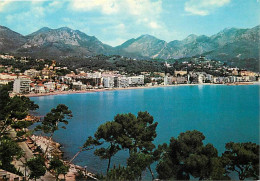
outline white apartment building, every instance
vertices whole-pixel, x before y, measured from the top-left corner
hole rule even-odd
[[[72,88],[76,90],[86,90],[87,86],[81,82],[79,81],[77,82],[73,82],[72,84]]]
[[[205,77],[203,74],[199,74],[198,77],[198,83],[200,84],[204,83]]]
[[[34,92],[37,93],[45,93],[46,92],[45,88],[43,84],[37,84],[35,87]]]
[[[35,69],[28,69],[30,70],[25,70],[24,74],[28,76],[34,78],[32,77],[36,77],[40,75],[40,71],[38,71]]]
[[[30,89],[30,85],[31,81],[29,78],[16,78],[15,80],[14,78],[13,92],[18,93],[29,93]]]
[[[123,76],[121,77],[114,77],[114,87],[123,88],[129,87],[129,82],[128,77]]]
[[[110,76],[108,77],[103,77],[103,84],[104,88],[113,88],[114,86],[114,77]]]
[[[48,83],[44,83],[45,88],[46,86],[47,91],[50,91],[53,90],[51,91],[55,90],[56,86],[55,82],[46,82]]]
[[[164,85],[172,85],[173,81],[173,77],[171,76],[165,76],[164,79]]]
[[[140,75],[138,76],[134,76],[128,77],[129,86],[142,85],[144,85],[144,75]]]
[[[101,78],[101,72],[95,72],[93,73],[87,73],[87,78]]]

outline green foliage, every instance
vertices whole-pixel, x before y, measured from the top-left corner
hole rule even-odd
[[[62,69],[60,70],[56,70],[56,74],[59,76],[65,76],[65,75],[70,73],[71,71],[67,69]]]
[[[132,152],[127,160],[127,166],[125,167],[120,167],[120,164],[118,168],[115,167],[108,172],[106,178],[109,180],[142,180],[142,174],[148,167],[151,173],[151,170],[150,165],[154,162],[154,158],[153,155],[145,153],[137,152],[139,153]],[[154,180],[154,176],[152,172],[152,176]]]
[[[29,110],[34,110],[38,108],[36,104],[28,98],[23,96],[21,97],[16,96],[12,98],[9,97],[9,92],[11,89],[10,85],[0,86],[0,143],[0,158],[1,168],[14,173],[18,173],[15,168],[11,163],[15,158],[20,158],[23,154],[22,150],[18,145],[18,144],[9,138],[5,136],[5,135],[10,127],[17,128],[21,129],[26,128],[31,125],[31,122],[18,121],[25,118],[28,114]],[[18,137],[25,134],[24,130],[17,133]]]
[[[165,81],[163,79],[159,79],[156,81],[159,86],[161,84]]]
[[[0,87],[0,101],[1,99],[0,104],[0,120],[3,120],[4,119],[6,114],[5,109],[6,105],[9,103],[10,99],[9,95],[10,87],[5,85],[1,86]]]
[[[2,137],[0,141],[0,168],[4,169],[5,170],[9,171],[13,173],[17,173],[17,171],[13,165],[11,163],[15,158],[18,159],[23,155],[23,151],[22,150],[15,141],[14,141],[7,137]]]
[[[39,131],[40,130],[47,134],[49,133],[51,134],[49,139],[51,139],[55,131],[59,130],[60,128],[60,123],[67,125],[68,123],[67,119],[69,119],[72,117],[72,113],[71,110],[69,110],[67,106],[63,104],[59,104],[56,108],[51,109],[51,112],[47,113],[42,122],[41,125],[36,126],[35,131]],[[50,144],[48,143],[46,147],[44,154],[45,157],[48,150]],[[66,127],[65,126],[61,126],[61,128],[66,129]]]
[[[26,131],[19,131],[18,130],[17,135],[18,138],[26,134]]]
[[[107,173],[109,170],[112,156],[114,156],[120,149],[119,144],[115,142],[119,136],[119,131],[120,133],[121,128],[119,124],[115,122],[107,122],[103,124],[99,126],[95,134],[95,138],[100,142],[101,141],[105,141],[103,142],[109,143],[107,147],[102,147],[98,149],[96,149],[94,153],[102,159],[108,159]]]
[[[102,159],[108,159],[108,163],[107,172],[108,173],[110,167],[111,159],[119,150],[124,149],[128,149],[130,154],[130,158],[128,160],[128,165],[127,169],[136,172],[133,178],[140,177],[138,176],[158,158],[153,155],[156,155],[154,151],[155,147],[153,141],[157,135],[156,132],[157,122],[154,123],[153,117],[147,112],[139,112],[137,117],[131,113],[125,114],[119,114],[115,116],[113,121],[107,122],[99,126],[95,134],[95,138],[100,144],[103,143],[102,147],[96,149],[94,153]],[[144,156],[145,161],[141,159]],[[137,164],[141,162],[143,164]],[[137,170],[138,174],[136,176]],[[135,160],[136,162],[132,162]]]
[[[259,72],[260,71],[259,68],[259,58],[248,58],[240,59],[242,58],[233,57],[233,58],[227,61],[226,63],[232,67],[238,67],[243,69],[247,69],[255,72]]]
[[[121,167],[120,164],[118,168],[115,167],[108,172],[106,177],[104,178],[107,180],[111,180],[126,181],[130,181],[135,180],[135,173],[127,167]]]
[[[17,57],[18,61],[14,59],[11,59],[7,61],[4,59],[0,59],[0,64],[6,66],[12,66],[14,69],[17,68],[22,72],[24,72],[26,70],[33,68],[37,70],[42,70],[45,66],[45,64],[51,65],[52,64],[52,60],[38,61],[32,58],[28,58],[27,62],[21,62]]]
[[[158,124],[157,122],[153,123],[153,117],[147,112],[139,112],[137,117],[134,115],[130,113],[126,114],[120,114],[116,115],[114,119],[115,123],[120,124],[118,132],[119,136],[116,141],[120,144],[123,149],[128,149],[130,153],[132,151],[136,152],[139,151],[144,152],[148,152],[154,149],[155,147],[156,146],[152,143],[156,136],[157,136],[156,132],[156,128]]]
[[[0,101],[1,99],[0,104],[0,126],[1,130],[0,134],[2,134],[2,133],[7,126],[11,124],[11,120],[7,119],[8,113],[6,110],[6,106],[7,106],[11,99],[9,96],[10,87],[8,86],[1,86],[0,89]]]
[[[164,62],[159,62],[147,60],[135,60],[124,57],[123,57],[116,55],[107,56],[103,55],[96,55],[98,56],[93,56],[88,58],[84,58],[78,59],[77,58],[71,59],[64,59],[61,61],[63,65],[69,67],[73,67],[72,69],[74,70],[80,68],[81,68],[86,71],[96,71],[100,69],[111,70],[112,70],[129,73],[130,74],[139,74],[142,72],[164,72],[165,70]]]
[[[151,81],[152,83],[151,78],[149,78],[145,77],[144,80],[144,84],[149,83],[151,83]]]
[[[169,144],[164,143],[156,148],[153,142],[157,135],[156,132],[157,122],[154,122],[153,117],[147,112],[139,112],[137,117],[131,113],[125,114],[119,114],[115,116],[113,121],[107,122],[99,126],[94,136],[88,138],[82,148],[87,150],[92,149],[96,146],[101,146],[96,149],[94,153],[102,159],[108,159],[107,175],[98,177],[103,180],[141,180],[142,173],[148,168],[152,175],[153,179],[155,179],[150,166],[155,162],[158,161],[156,168],[159,179],[170,179],[185,180],[193,178],[201,180],[229,180],[228,171],[234,171],[238,173],[240,179],[250,178],[258,179],[259,167],[259,145],[251,143],[228,143],[226,146],[227,151],[220,158],[215,147],[209,143],[204,145],[205,136],[200,132],[195,130],[182,133],[176,138],[172,137]],[[129,150],[129,156],[125,167],[115,167],[109,170],[111,159],[119,150]]]
[[[68,171],[69,167],[64,164],[58,157],[54,157],[50,162],[50,166],[49,168],[50,170],[54,170],[55,172],[56,179],[58,179],[59,175],[62,174],[63,174],[65,178],[65,176]]]
[[[204,135],[198,131],[194,131],[188,131],[184,133],[181,133],[177,139],[171,137],[170,143],[165,149],[162,158],[158,164],[156,169],[159,175],[159,179],[190,179],[190,176],[201,179],[228,179],[225,172],[224,165],[220,163],[218,158],[217,151],[210,143],[204,146],[202,141],[206,138]]]
[[[28,161],[27,161],[26,165],[27,165],[31,172],[30,177],[32,179],[34,178],[35,180],[39,178],[44,175],[45,175],[46,171],[44,160],[41,156],[38,156],[33,158]]]
[[[226,150],[222,155],[222,157],[226,164],[229,171],[233,171],[237,172],[240,180],[242,180],[246,179],[246,178],[259,180],[259,145],[250,142],[246,143],[238,143],[230,142],[226,144]]]
[[[89,147],[94,148],[93,146],[97,146],[102,144],[97,140],[90,136],[89,136],[85,143],[84,142],[83,149],[88,149],[91,148]]]
[[[45,133],[53,133],[57,130],[59,129],[59,123],[63,123],[63,124],[67,125],[68,123],[67,119],[69,119],[72,117],[72,113],[68,108],[67,106],[63,104],[59,104],[56,108],[51,109],[51,112],[47,113],[43,120],[41,125],[39,125],[36,127],[36,131],[41,130]],[[61,127],[64,128],[65,130],[65,127]]]
[[[147,167],[153,163],[153,159],[152,155],[147,154],[143,153],[131,153],[130,156],[127,161],[127,168],[132,174],[134,178],[134,179],[141,178],[142,172],[146,170]]]
[[[11,125],[12,127],[12,128],[16,129],[20,129],[27,128],[33,124],[33,122],[31,121],[16,121]]]
[[[19,120],[23,119],[28,115],[29,111],[30,110],[34,110],[38,109],[38,105],[36,104],[28,98],[24,96],[18,97],[20,96],[15,96],[12,98],[9,97],[9,93],[8,92],[10,89],[9,85],[0,87],[0,100],[1,98],[0,105],[0,132],[1,136],[5,133],[6,129],[13,124],[15,119]]]

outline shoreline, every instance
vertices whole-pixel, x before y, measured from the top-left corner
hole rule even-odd
[[[33,97],[46,96],[53,95],[72,94],[82,93],[97,92],[113,91],[122,90],[126,90],[141,89],[158,88],[171,87],[190,86],[195,86],[214,85],[221,86],[243,85],[260,85],[260,82],[241,82],[238,84],[188,84],[168,85],[156,86],[138,87],[121,88],[113,89],[102,89],[79,91],[66,91],[60,92],[63,94],[51,94],[47,93],[43,95],[31,96]],[[70,172],[67,177],[73,180],[72,178],[75,178],[75,174],[77,173],[77,170],[79,170],[83,171],[83,173],[85,172],[84,167],[77,165],[74,163],[70,163]],[[64,158],[63,155],[61,159],[66,163],[68,163],[69,160]],[[89,177],[94,175],[93,172],[88,172],[86,173],[91,174],[93,175],[88,175]],[[52,141],[54,142],[59,144],[59,142],[58,141],[53,139]],[[62,152],[64,152],[64,150],[59,150]],[[60,93],[59,91],[58,93]],[[67,93],[68,92],[70,93]]]
[[[200,84],[180,84],[168,85],[150,86],[131,87],[123,88],[111,88],[93,89],[84,90],[74,91],[64,91],[45,93],[31,93],[23,95],[23,96],[30,97],[38,97],[56,95],[61,95],[76,94],[89,93],[100,92],[113,91],[126,90],[145,89],[159,88],[170,87],[186,86],[190,86],[209,85],[224,85],[228,86],[247,85],[260,85],[260,82],[236,82],[238,83],[222,84],[214,84],[210,83]]]
[[[53,156],[58,156],[69,168],[68,172],[66,174],[66,180],[71,181],[69,180],[73,181],[76,180],[77,174],[78,176],[78,171],[80,171],[86,175],[84,175],[86,178],[89,177],[93,179],[96,179],[94,174],[84,169],[83,167],[73,163],[69,163],[69,160],[65,159],[64,158],[63,152],[61,149],[62,145],[60,143],[53,139],[47,136],[33,135],[32,135],[28,137],[25,142],[29,149],[34,153],[36,153],[34,151],[36,148],[37,146],[43,153],[45,150],[48,143],[49,145],[47,157],[47,162],[49,162]],[[62,179],[64,175],[60,174],[58,179]],[[53,174],[52,172],[49,173]]]

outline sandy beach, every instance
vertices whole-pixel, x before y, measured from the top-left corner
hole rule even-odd
[[[182,84],[168,85],[150,86],[133,87],[121,88],[110,88],[94,89],[82,90],[76,91],[72,90],[68,91],[60,91],[45,93],[32,93],[26,94],[23,96],[30,97],[38,97],[42,96],[59,95],[74,94],[87,93],[100,92],[111,91],[126,90],[143,89],[158,88],[169,87],[186,86],[190,86],[207,85],[230,85],[257,85],[255,84],[259,85],[260,83],[258,82],[235,82],[237,83],[221,84],[214,84],[210,83],[200,84]]]

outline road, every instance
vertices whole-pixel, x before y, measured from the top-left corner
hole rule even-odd
[[[24,155],[21,159],[13,161],[14,166],[25,175],[28,176],[29,170],[30,169],[26,168],[26,174],[25,171],[25,167],[24,163],[26,163],[26,159],[28,160],[32,158],[33,158],[34,154],[33,153],[25,142],[18,142],[18,144],[22,149],[24,151]],[[38,181],[54,181],[56,180],[54,176],[48,171],[47,170],[46,174],[39,179],[36,180]],[[13,128],[9,131],[10,136],[14,139],[16,137],[16,133]]]

